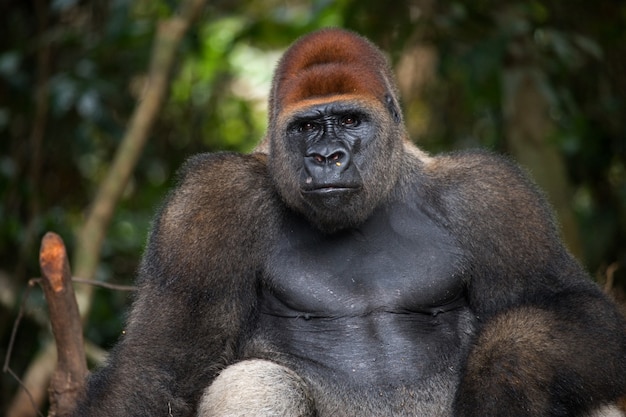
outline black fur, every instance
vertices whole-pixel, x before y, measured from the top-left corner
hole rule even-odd
[[[198,155],[185,164],[178,184],[157,215],[141,268],[138,292],[124,337],[113,351],[108,365],[92,376],[75,416],[193,416],[201,402],[204,415],[271,415],[272,404],[277,415],[489,417],[585,416],[623,395],[626,385],[626,338],[623,321],[614,304],[608,300],[563,247],[546,201],[515,165],[491,154],[478,152],[428,157],[408,142],[394,103],[398,101],[388,69],[372,68],[373,79],[380,83],[369,96],[306,97],[305,90],[298,90],[299,104],[279,102],[291,93],[274,90],[272,104],[283,110],[272,113],[267,140],[270,153]],[[328,48],[329,39],[372,49],[372,45],[346,31],[322,31],[295,44]],[[291,61],[281,63],[276,74],[284,74]],[[367,56],[383,57],[376,49],[369,50]],[[298,56],[298,49],[285,56]]]

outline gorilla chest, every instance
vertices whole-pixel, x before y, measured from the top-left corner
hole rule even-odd
[[[356,316],[379,311],[436,314],[460,298],[463,288],[460,272],[462,256],[453,238],[421,211],[401,205],[379,209],[362,227],[327,236],[312,228],[303,220],[294,216],[285,220],[276,250],[270,257],[268,268],[268,282],[275,299],[270,308],[277,315],[310,315],[314,317]]]

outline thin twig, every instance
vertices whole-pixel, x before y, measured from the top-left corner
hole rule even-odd
[[[10,362],[16,338],[18,328],[26,310],[26,304],[29,298],[31,290],[36,284],[41,284],[41,278],[33,278],[28,281],[28,285],[22,296],[19,311],[14,323],[3,366],[3,373],[7,373],[13,377],[24,391],[28,397],[34,409],[40,417],[45,417],[39,410],[36,402],[26,385],[10,367]]]
[[[27,387],[14,371],[9,367],[3,371],[5,372],[12,376],[18,383],[24,391],[27,396],[29,399],[34,409],[38,416],[43,417],[45,417],[43,413],[39,410],[37,403],[30,392],[30,391]]]
[[[18,328],[22,319],[24,315],[27,300],[28,300],[30,293],[35,284],[41,284],[41,278],[33,278],[28,281],[28,286],[23,295],[18,314],[14,322],[12,331],[3,367],[3,372],[7,372],[10,370],[9,365],[10,360]]]
[[[90,285],[94,286],[101,287],[108,289],[122,291],[133,291],[137,290],[137,287],[133,286],[117,284],[113,284],[100,281],[93,280],[76,277],[72,277],[72,282]]]

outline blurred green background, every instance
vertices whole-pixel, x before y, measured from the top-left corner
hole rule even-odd
[[[372,0],[260,1],[211,1],[182,44],[166,102],[108,228],[95,279],[131,285],[154,212],[182,162],[193,153],[227,149],[247,152],[262,138],[266,124],[266,99],[273,68],[280,54],[296,37],[320,27],[341,26],[361,32],[387,51],[398,77],[407,123],[416,144],[433,153],[483,146],[511,156],[525,166],[545,191],[557,211],[566,243],[593,276],[619,299],[626,282],[626,3],[612,0],[582,1],[477,0],[470,2],[422,0],[376,1]],[[109,166],[142,90],[158,22],[173,15],[179,2],[159,0],[80,1],[76,0],[5,0],[0,3],[2,33],[0,49],[0,357],[5,357],[10,335],[28,279],[39,276],[38,255],[40,239],[49,229],[62,235],[71,256],[90,204]],[[10,363],[11,369],[22,377],[51,338],[45,302],[38,287],[29,297]],[[97,289],[84,336],[95,345],[108,350],[120,334],[130,293]],[[18,383],[8,373],[0,373],[0,414],[13,417],[36,414],[15,405]]]

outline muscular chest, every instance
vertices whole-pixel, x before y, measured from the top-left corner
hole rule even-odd
[[[268,273],[268,284],[277,301],[270,307],[275,314],[296,315],[300,314],[323,317],[361,315],[379,311],[436,313],[459,298],[463,289],[461,274],[462,254],[452,237],[420,210],[402,205],[394,205],[378,210],[362,227],[333,235],[321,234],[296,215],[287,216],[282,226],[277,249],[269,256]]]

